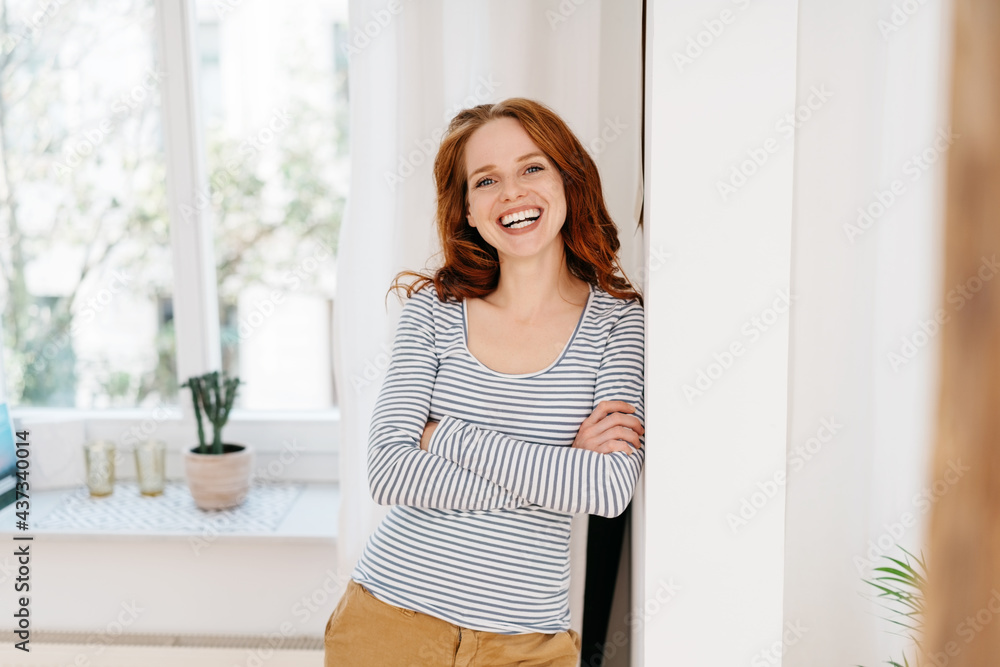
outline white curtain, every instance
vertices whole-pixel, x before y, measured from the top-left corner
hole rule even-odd
[[[937,345],[931,322],[939,305],[942,250],[940,242],[944,163],[949,138],[946,112],[950,9],[944,0],[913,2],[853,0],[839,3],[800,2],[798,78],[799,104],[807,104],[814,89],[825,89],[827,100],[810,111],[797,133],[792,293],[796,298],[791,331],[790,461],[787,493],[785,619],[805,629],[800,638],[785,647],[783,665],[873,665],[900,658],[904,642],[882,616],[892,616],[871,601],[873,590],[862,583],[884,555],[898,556],[897,544],[919,553],[929,513],[919,494],[933,481],[927,478],[935,408]],[[904,337],[917,345],[904,350]]]
[[[340,442],[341,508],[338,541],[340,574],[350,574],[366,539],[386,510],[372,503],[367,489],[366,452],[370,417],[388,359],[392,336],[401,306],[393,295],[385,301],[386,290],[397,271],[435,266],[433,255],[439,250],[434,226],[435,198],[431,166],[443,131],[453,113],[468,106],[518,96],[540,100],[561,115],[596,157],[611,213],[620,227],[626,271],[635,266],[643,243],[636,227],[641,191],[641,1],[510,0],[472,3],[459,0],[350,0],[351,190],[339,244],[334,346],[341,417]],[[582,515],[574,522],[572,607],[575,629],[580,630],[586,520]]]

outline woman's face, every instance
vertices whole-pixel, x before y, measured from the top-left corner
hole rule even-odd
[[[470,136],[465,148],[468,197],[468,223],[477,229],[484,240],[496,249],[500,258],[529,257],[562,251],[561,229],[566,219],[566,203],[563,182],[558,169],[532,140],[519,122],[512,118],[500,118],[483,125]]]

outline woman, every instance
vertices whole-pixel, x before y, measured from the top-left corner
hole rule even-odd
[[[438,202],[437,222],[444,253],[444,265],[430,276],[404,271],[394,283],[410,296],[401,313],[390,364],[373,413],[368,456],[370,489],[376,502],[393,507],[370,538],[326,630],[326,665],[577,665],[581,646],[578,634],[569,629],[569,544],[571,515],[578,512],[617,517],[628,505],[643,462],[643,361],[644,323],[640,297],[619,270],[617,229],[606,211],[595,163],[561,119],[539,103],[517,98],[462,111],[450,123],[434,165]],[[401,286],[403,275],[416,280]]]

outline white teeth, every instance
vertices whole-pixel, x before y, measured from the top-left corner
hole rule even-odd
[[[537,221],[535,220],[523,220],[525,221],[519,221],[506,227],[509,229],[517,229],[527,227]]]
[[[510,223],[515,223],[523,221],[529,218],[536,218],[541,215],[541,211],[538,209],[529,209],[507,215],[502,217],[500,223],[506,227],[515,227]]]

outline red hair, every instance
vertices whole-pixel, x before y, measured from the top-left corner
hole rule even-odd
[[[408,297],[432,283],[441,301],[483,297],[496,289],[500,272],[498,254],[466,220],[468,201],[465,147],[472,134],[488,122],[502,118],[513,118],[519,122],[533,141],[557,168],[563,180],[567,212],[561,232],[568,269],[576,277],[618,298],[642,301],[642,297],[624,275],[617,256],[620,245],[617,227],[607,211],[596,164],[563,120],[543,104],[523,98],[511,98],[498,103],[479,105],[458,113],[449,124],[434,163],[434,176],[437,193],[437,228],[443,249],[444,263],[431,275],[410,271],[399,273],[390,289],[404,289]],[[415,278],[408,284],[399,282],[402,277]]]

